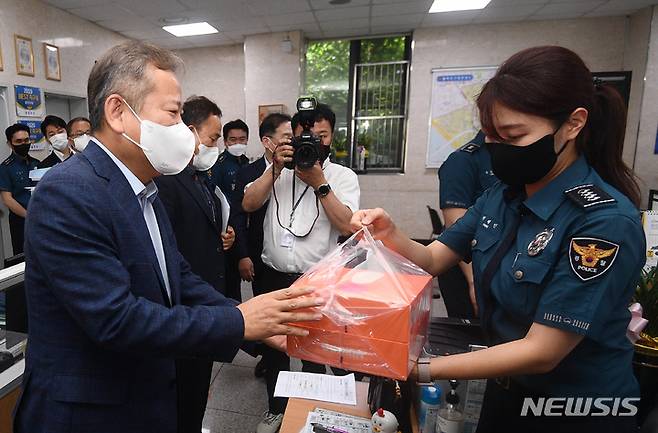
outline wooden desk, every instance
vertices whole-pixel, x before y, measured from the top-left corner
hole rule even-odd
[[[279,433],[299,433],[301,429],[305,426],[308,414],[310,412],[317,408],[323,408],[370,419],[372,415],[367,403],[368,383],[356,381],[357,406],[354,406],[330,403],[320,401],[295,398],[290,398],[286,410],[281,428]]]

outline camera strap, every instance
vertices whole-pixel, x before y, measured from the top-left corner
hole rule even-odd
[[[308,185],[295,204],[294,201],[294,189],[296,181],[296,178],[293,178],[293,188],[292,192],[293,200],[293,209],[291,213],[291,217],[289,227],[284,226],[281,222],[279,214],[279,203],[276,191],[276,179],[274,174],[274,170],[272,170],[273,176],[273,183],[272,188],[275,202],[276,206],[276,212],[275,212],[278,225],[296,238],[305,238],[310,234],[314,227],[318,219],[320,214],[319,207],[319,199],[317,196],[315,197],[316,209],[316,215],[310,228],[305,234],[301,235],[294,233],[291,229],[294,216],[294,212],[301,202],[309,187]]]
[[[301,202],[304,196],[307,192],[309,188],[308,184],[296,202],[295,201],[295,188],[297,181],[296,182],[296,177],[293,177],[292,188],[292,209],[290,215],[288,228],[292,228],[292,225],[294,221],[294,215],[297,208]]]

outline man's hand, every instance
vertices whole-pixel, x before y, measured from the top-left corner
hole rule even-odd
[[[475,286],[473,281],[469,281],[468,283],[469,295],[472,306],[474,311],[475,317],[479,317],[479,311],[477,301]]]
[[[284,142],[276,147],[273,156],[273,163],[276,170],[276,175],[280,174],[283,169],[285,164],[293,161],[294,148],[288,142]]]
[[[222,233],[221,235],[223,246],[224,251],[226,251],[230,249],[233,245],[235,240],[235,234],[234,230],[231,226],[227,226],[227,231],[226,233]]]
[[[255,275],[254,266],[252,261],[249,257],[245,257],[239,260],[239,271],[241,278],[245,281],[252,282]]]
[[[293,322],[316,321],[322,319],[322,314],[316,311],[300,312],[296,310],[321,306],[325,303],[324,299],[313,296],[313,289],[307,288],[287,288],[255,297],[237,306],[243,315],[244,323],[244,339],[250,341],[264,340],[275,335],[289,335],[304,336],[308,335],[308,331],[288,324]]]
[[[270,337],[262,341],[266,344],[266,345],[270,347],[285,353],[287,349],[287,337],[282,335],[278,335],[276,336]]]
[[[300,180],[308,185],[315,190],[320,186],[327,183],[324,173],[320,164],[317,160],[313,167],[306,169],[295,168],[295,174]]]

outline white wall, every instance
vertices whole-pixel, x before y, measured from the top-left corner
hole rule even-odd
[[[244,50],[242,44],[233,45],[179,50],[177,52],[186,65],[181,77],[183,95],[185,99],[193,95],[203,95],[217,103],[222,110],[224,123],[239,118],[245,120],[245,67]],[[257,135],[257,124],[249,124],[251,133]]]
[[[658,122],[658,7],[654,7],[652,13],[651,31],[643,93],[637,144],[637,154],[635,158],[635,171],[642,181],[642,204],[646,205],[648,194],[648,189],[658,189],[658,155],[653,154],[657,134]]]
[[[301,69],[301,47],[302,36],[300,31],[287,33],[276,33],[247,36],[244,43],[245,61],[245,94],[247,123],[256,133],[258,124],[258,105],[285,104],[288,115],[296,112],[295,105],[300,91]],[[250,134],[248,155],[252,157],[264,153],[257,133]],[[292,42],[293,48],[291,54],[281,50],[281,42],[287,34]]]
[[[406,166],[404,175],[365,175],[359,177],[362,193],[362,207],[384,206],[391,214],[396,222],[412,237],[427,237],[431,232],[431,225],[425,204],[438,208],[438,186],[437,169],[425,169],[425,159],[428,136],[428,121],[430,113],[431,69],[441,67],[459,67],[497,65],[516,52],[527,47],[550,44],[558,44],[572,49],[582,56],[591,69],[597,71],[623,70],[626,19],[622,17],[608,18],[549,21],[447,27],[416,30],[414,34],[414,45],[411,74]],[[658,58],[655,64],[658,70]]]
[[[624,70],[629,70],[633,73],[628,111],[625,144],[623,155],[624,160],[629,167],[633,167],[635,161],[637,140],[643,94],[644,94],[644,78],[645,78],[653,12],[653,7],[648,7],[632,15],[627,21],[627,34],[624,55]]]
[[[127,39],[121,36],[80,18],[36,0],[24,0],[18,1],[0,0],[0,39],[4,69],[0,74],[0,86],[7,87],[10,119],[12,123],[16,120],[14,89],[15,84],[41,87],[45,92],[86,98],[86,88],[88,75],[96,59],[109,48]],[[32,39],[35,64],[35,77],[17,75],[15,58],[14,39],[15,33]],[[46,80],[43,47],[44,42],[56,45],[60,48],[60,60],[62,72],[62,81]],[[0,145],[0,155],[5,155],[9,152],[6,145]]]

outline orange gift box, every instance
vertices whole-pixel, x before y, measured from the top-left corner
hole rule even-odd
[[[376,242],[368,234],[360,239],[354,237],[325,258],[294,283],[293,287],[310,287],[315,289],[315,294],[326,299],[326,305],[320,309],[324,317],[319,321],[294,324],[309,331],[306,337],[288,336],[288,354],[293,357],[354,371],[395,379],[406,380],[425,343],[431,307],[431,276],[410,262]]]

